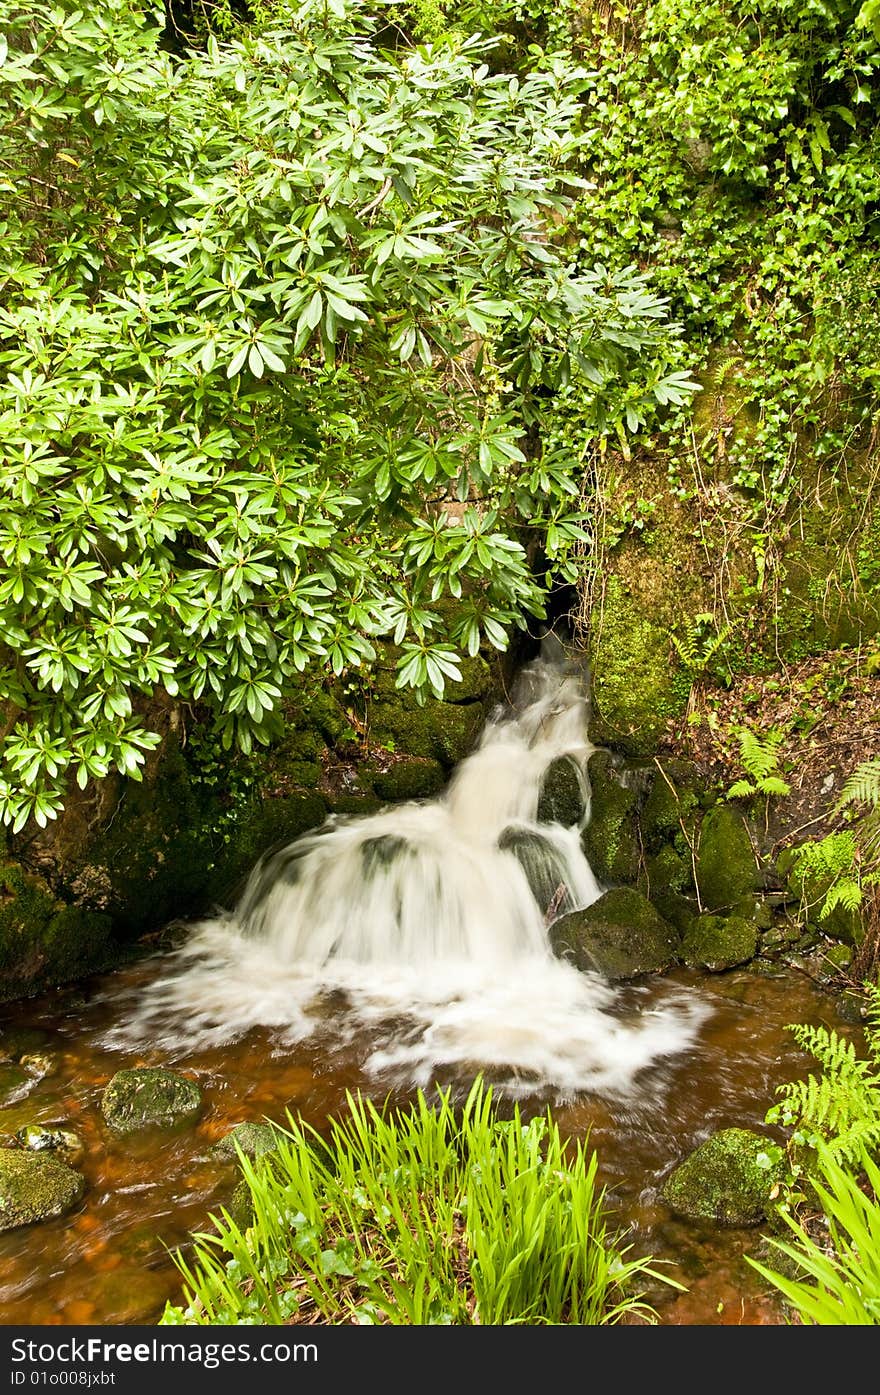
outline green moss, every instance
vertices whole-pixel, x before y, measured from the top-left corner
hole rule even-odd
[[[670,968],[678,960],[678,935],[641,893],[629,886],[609,890],[590,906],[562,917],[551,925],[549,933],[554,953],[583,970],[595,970],[611,980],[625,979]]]
[[[44,879],[10,862],[0,863],[0,999],[8,1000],[64,979],[87,974],[110,965],[118,952],[112,938],[110,917],[103,913],[68,904],[55,897]]]
[[[101,1097],[101,1112],[109,1127],[116,1133],[127,1134],[149,1127],[168,1128],[193,1122],[202,1110],[202,1094],[198,1086],[187,1078],[163,1068],[138,1068],[119,1071],[109,1082]]]
[[[397,751],[436,760],[447,768],[456,765],[473,750],[484,723],[484,710],[481,703],[453,704],[428,700],[424,707],[410,706],[402,700],[386,700],[371,704],[370,726],[373,739],[381,743],[391,739]]]
[[[590,733],[594,743],[610,745],[633,756],[651,755],[670,718],[681,713],[691,684],[678,685],[673,681],[679,668],[674,658],[667,629],[645,602],[628,592],[621,578],[612,574],[607,583],[602,611],[591,640],[591,657],[593,688]]]
[[[377,772],[371,776],[369,771],[365,772],[378,796],[383,800],[392,801],[428,798],[438,793],[446,783],[446,772],[437,760],[413,756],[407,756],[396,761],[385,772]]]
[[[775,1183],[781,1180],[782,1168],[771,1140],[750,1130],[729,1128],[712,1135],[672,1172],[661,1190],[662,1199],[675,1212],[689,1219],[708,1221],[721,1226],[751,1226],[761,1223],[771,1206],[770,1195]]]
[[[590,818],[582,836],[582,843],[587,860],[598,879],[603,882],[633,883],[638,876],[641,854],[637,822],[638,790],[619,783],[613,758],[606,750],[591,755],[588,772],[591,791]]]
[[[703,913],[691,923],[684,935],[680,952],[685,963],[691,966],[706,968],[713,972],[721,972],[749,961],[757,954],[758,930],[754,923],[737,916],[724,917]]]
[[[665,760],[661,762],[640,815],[640,823],[644,845],[648,852],[657,852],[663,844],[680,836],[683,823],[689,833],[694,824],[694,816],[699,806],[696,771],[684,761]]]
[[[0,1232],[63,1215],[72,1209],[81,1198],[85,1189],[85,1178],[51,1153],[35,1153],[25,1150],[0,1149]]]
[[[693,879],[690,859],[683,857],[671,844],[665,844],[658,853],[647,859],[646,866],[646,878],[649,895],[653,897],[660,893],[671,891],[683,893],[693,889]]]
[[[697,881],[703,906],[709,912],[730,909],[759,888],[760,878],[750,838],[741,815],[728,804],[719,804],[705,815],[701,826],[697,854]]]

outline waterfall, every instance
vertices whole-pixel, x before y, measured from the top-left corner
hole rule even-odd
[[[234,912],[197,924],[167,970],[149,987],[126,1031],[180,1044],[219,1045],[257,1026],[268,1027],[285,1044],[317,1036],[325,1049],[353,1048],[366,1072],[400,1083],[426,1085],[440,1073],[481,1070],[511,1092],[546,1084],[564,1092],[630,1089],[639,1071],[690,1046],[707,1010],[671,987],[658,1007],[655,994],[645,1010],[621,1014],[621,990],[554,957],[546,931],[554,916],[589,905],[603,892],[582,851],[580,835],[589,810],[586,678],[555,645],[521,672],[511,704],[488,721],[476,750],[462,762],[439,798],[405,803],[364,818],[333,819],[258,863]],[[570,763],[582,790],[582,818],[571,827],[538,819],[547,770],[562,758]]]

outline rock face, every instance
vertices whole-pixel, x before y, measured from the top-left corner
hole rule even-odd
[[[550,927],[550,939],[554,952],[584,970],[595,970],[611,980],[625,979],[670,968],[678,960],[678,935],[642,894],[633,888],[622,887],[608,891],[589,907],[563,916]]]
[[[102,1114],[109,1127],[119,1134],[127,1134],[149,1127],[170,1128],[194,1121],[202,1110],[202,1093],[194,1082],[172,1071],[161,1068],[138,1068],[119,1071],[104,1089],[101,1101]]]
[[[65,1214],[80,1200],[85,1189],[85,1178],[50,1152],[40,1153],[14,1149],[0,1149],[0,1232],[35,1223]]]
[[[730,1128],[712,1135],[669,1175],[662,1189],[662,1199],[676,1213],[689,1219],[712,1222],[720,1226],[752,1226],[760,1223],[766,1216],[771,1203],[770,1192],[781,1176],[781,1164],[773,1160],[773,1143],[766,1137],[741,1128]]]
[[[603,882],[620,883],[634,882],[638,874],[640,855],[637,821],[639,795],[638,786],[625,784],[618,777],[610,751],[598,751],[591,756],[588,767],[591,795],[590,819],[582,835],[584,853],[598,879]]]

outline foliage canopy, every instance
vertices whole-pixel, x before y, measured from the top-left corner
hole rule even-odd
[[[0,770],[2,817],[15,828],[56,815],[71,774],[83,785],[115,768],[133,777],[159,738],[150,728],[150,702],[164,695],[214,706],[226,746],[268,740],[286,689],[308,665],[340,672],[370,660],[382,635],[400,645],[398,684],[440,695],[462,652],[505,645],[510,627],[542,613],[545,586],[574,575],[573,554],[586,540],[579,494],[580,444],[615,427],[613,384],[628,379],[631,423],[690,391],[687,375],[666,368],[675,329],[639,274],[577,263],[556,232],[571,193],[584,74],[567,60],[541,55],[518,77],[491,71],[489,41],[463,37],[427,47],[382,48],[382,24],[357,0],[294,0],[232,39],[178,55],[164,50],[159,15],[141,12],[129,0],[11,6],[6,2],[1,115],[3,230],[0,266],[1,616],[4,639],[0,694],[13,711]],[[541,538],[546,569],[533,575],[526,543]]]

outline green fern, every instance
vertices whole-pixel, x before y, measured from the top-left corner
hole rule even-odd
[[[807,841],[796,850],[791,865],[792,875],[799,880],[805,905],[820,903],[819,920],[825,920],[837,906],[854,911],[861,907],[863,900],[863,880],[871,880],[869,875],[863,879],[860,870],[856,838],[851,830],[826,835],[823,839]]]
[[[728,624],[717,630],[712,612],[701,612],[694,616],[680,636],[670,632],[670,639],[684,667],[693,674],[701,674],[707,671],[731,633],[732,626]]]
[[[747,727],[738,727],[736,733],[740,748],[740,761],[749,778],[738,780],[727,790],[726,799],[749,798],[758,794],[783,796],[790,793],[790,786],[778,773],[780,750],[785,733],[777,727],[771,728],[761,737]]]
[[[868,1017],[865,1033],[869,1056],[858,1058],[853,1044],[842,1038],[832,1029],[798,1023],[789,1027],[801,1049],[813,1056],[823,1069],[823,1075],[786,1083],[777,1088],[782,1100],[768,1111],[765,1122],[794,1128],[796,1140],[813,1146],[824,1145],[835,1159],[855,1165],[862,1150],[876,1150],[880,1145],[880,986],[865,984]]]
[[[880,760],[871,760],[860,763],[846,781],[835,809],[837,813],[846,806],[855,803],[867,805],[874,810],[880,805]]]

